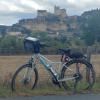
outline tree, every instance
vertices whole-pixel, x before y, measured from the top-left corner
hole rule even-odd
[[[83,38],[84,41],[87,46],[92,46],[94,44],[95,40],[95,34],[93,33],[84,33],[82,38]]]
[[[5,36],[5,37],[1,39],[0,45],[1,51],[2,53],[6,52],[5,53],[9,52],[7,53],[11,52],[9,53],[14,53],[23,52],[19,50],[23,50],[23,40],[15,36]]]
[[[87,12],[85,12],[82,16],[82,18],[85,20],[82,20],[82,28],[84,33],[87,33],[83,35],[85,36],[84,37],[86,38],[84,38],[87,45],[91,45],[95,42],[93,41],[97,41],[100,42],[100,21],[99,23],[100,17],[100,10],[96,9],[98,10],[94,10]]]

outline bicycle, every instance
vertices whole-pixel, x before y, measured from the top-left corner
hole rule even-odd
[[[41,65],[42,64],[47,71],[48,71],[52,78],[52,81],[53,83],[61,88],[62,86],[67,90],[69,89],[68,84],[72,84],[73,81],[73,87],[74,92],[76,92],[78,83],[83,79],[83,77],[81,73],[80,72],[79,68],[83,66],[81,65],[85,66],[85,67],[87,70],[86,80],[88,84],[87,88],[89,89],[92,88],[93,85],[95,81],[95,74],[92,64],[90,64],[87,60],[82,57],[76,57],[76,59],[74,55],[74,58],[68,55],[68,59],[69,60],[65,59],[67,56],[65,56],[64,60],[66,61],[57,62],[53,62],[47,59],[47,58],[40,54],[40,49],[41,47],[45,47],[48,45],[40,43],[40,41],[36,38],[30,37],[26,37],[28,38],[25,38],[24,42],[24,46],[26,50],[33,50],[31,51],[35,54],[33,54],[28,62],[17,69],[17,70],[14,74],[12,78],[11,84],[11,88],[13,92],[14,91],[18,89],[19,89],[19,90],[23,88],[23,89],[27,88],[34,89],[37,83],[38,79],[37,62],[38,61],[39,61]],[[55,64],[58,63],[61,65],[61,71],[59,73],[54,70],[56,69],[53,69],[53,64]],[[68,50],[61,50],[63,53],[64,56],[66,54],[70,51]],[[66,71],[67,71],[74,75],[71,75],[73,76],[66,75]],[[74,63],[75,65],[74,69],[73,69],[70,68]],[[67,81],[72,81],[72,82],[67,83],[69,82]],[[74,72],[73,70],[74,70],[76,71]],[[69,59],[70,57],[70,61]]]

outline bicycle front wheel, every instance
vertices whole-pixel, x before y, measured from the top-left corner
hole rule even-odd
[[[32,89],[36,86],[38,78],[38,73],[36,68],[31,68],[33,67],[29,64],[24,64],[26,65],[21,66],[15,73],[12,78],[11,85],[11,87],[12,91],[16,91],[15,90],[24,92],[30,90],[28,89]]]
[[[81,91],[85,89],[91,89],[94,84],[95,80],[95,72],[93,68],[92,64],[89,63],[85,60],[72,60],[70,61],[63,66],[61,73],[61,79],[65,81],[62,82],[63,87],[67,90],[73,90],[74,92],[77,91]]]

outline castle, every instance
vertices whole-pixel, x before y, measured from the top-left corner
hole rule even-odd
[[[55,16],[59,16],[63,18],[67,17],[66,9],[60,9],[60,7],[59,6],[55,6],[54,9],[54,13],[53,13]],[[37,16],[40,17],[44,17],[49,15],[49,11],[48,13],[47,10],[38,10],[37,12]]]
[[[64,9],[60,9],[60,7],[56,6],[54,8],[54,13],[47,12],[47,10],[38,10],[37,13],[37,17],[33,19],[28,19],[20,20],[19,23],[16,23],[24,27],[33,31],[57,31],[61,30],[66,31],[67,30],[67,26],[66,23],[64,23],[62,19],[65,19],[67,16],[66,10]]]
[[[68,16],[66,12],[66,9],[62,9],[58,6],[56,6],[54,7],[54,11],[55,12],[51,13],[46,10],[38,10],[37,12],[37,16],[35,18],[31,19],[25,19],[19,20],[19,22],[13,25],[9,28],[7,30],[8,35],[21,35],[24,33],[25,34],[27,34],[31,32],[37,32],[39,31],[42,32],[40,31],[44,32],[51,33],[51,35],[54,35],[56,33],[60,33],[65,34],[69,36],[72,36],[73,32],[74,34],[76,30],[78,30],[79,27],[77,23],[75,22],[77,22],[77,18],[79,17],[75,16]],[[22,34],[20,34],[18,33],[22,33]]]

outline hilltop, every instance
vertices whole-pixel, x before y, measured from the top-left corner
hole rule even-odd
[[[78,16],[68,16],[68,15],[65,9],[61,9],[60,7],[56,6],[54,8],[54,13],[51,13],[46,10],[39,10],[38,9],[36,18],[30,19],[25,19],[19,20],[19,22],[12,25],[13,26],[7,27],[7,30],[4,26],[3,29],[4,27],[6,31],[3,33],[10,35],[14,35],[25,34],[29,33],[33,31],[39,31],[51,33],[55,33],[54,34],[58,32],[61,33],[72,32],[77,31],[75,30],[79,28],[78,27],[77,22]],[[2,27],[1,28],[3,31]]]
[[[49,34],[50,35],[62,34],[69,36],[78,35],[78,36],[83,33],[86,32],[94,32],[95,34],[100,32],[100,25],[98,20],[100,20],[100,9],[93,10],[84,12],[81,16],[76,16],[78,15],[73,16],[69,16],[66,10],[64,9],[59,8],[61,7],[56,6],[54,7],[54,11],[53,13],[49,12],[46,10],[38,10],[37,12],[37,16],[35,18],[31,19],[22,19],[17,22],[19,23],[16,23],[11,26],[0,26],[0,36],[6,35],[10,35],[21,36],[28,34],[27,35],[33,32],[45,32]],[[98,31],[98,32],[96,31],[97,29]]]

